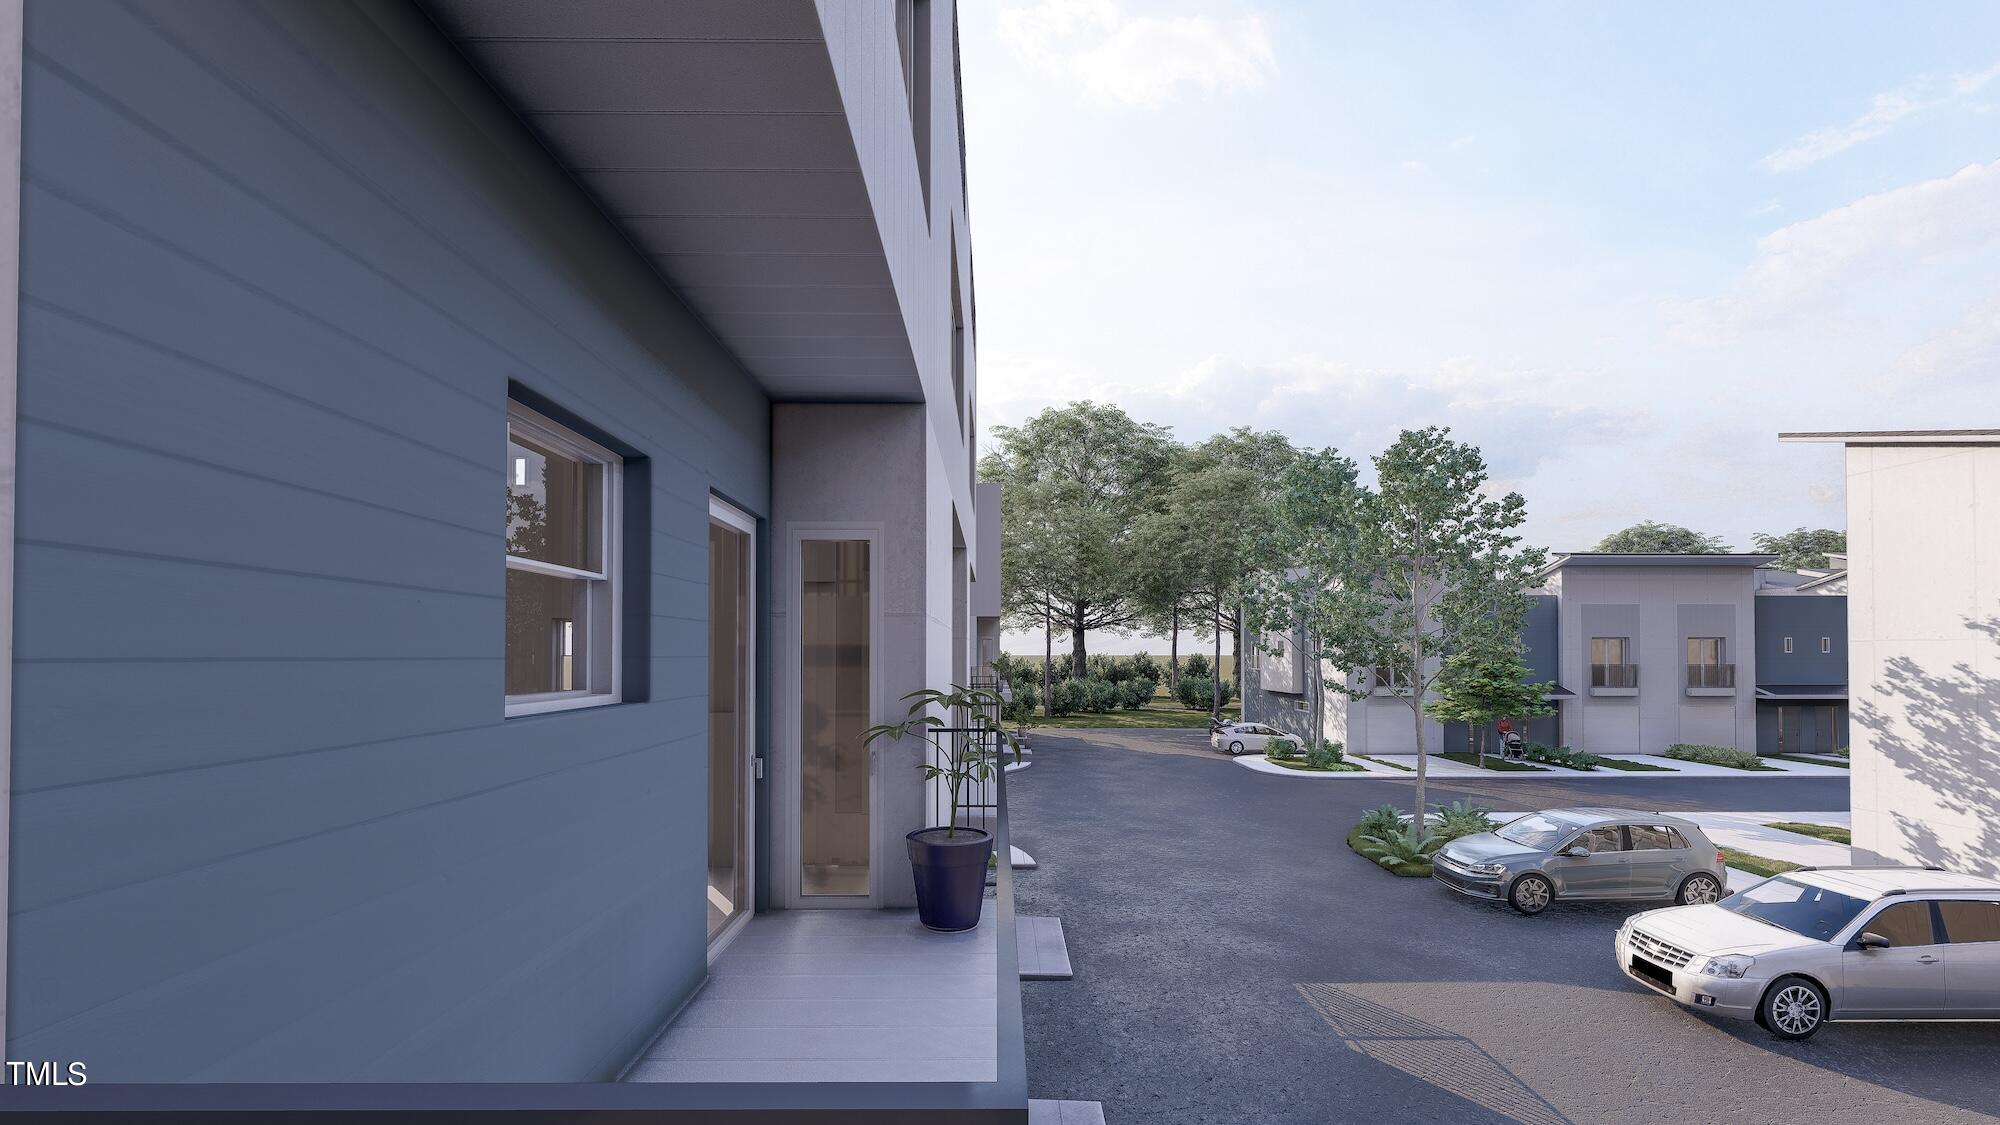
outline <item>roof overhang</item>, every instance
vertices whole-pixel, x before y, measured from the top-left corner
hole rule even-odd
[[[739,3],[496,4],[490,0],[422,0],[434,20],[561,165],[773,398],[920,401],[921,383],[829,49],[812,0],[761,0]]]
[[[1955,430],[1781,432],[1778,436],[1779,442],[1796,443],[1832,443],[1850,445],[1985,445],[2000,444],[2000,429],[1960,429]]]
[[[1848,698],[1847,688],[1843,685],[1761,685],[1756,688],[1756,697],[1760,699],[1793,701],[1844,700]]]
[[[1536,573],[1537,579],[1557,570],[1573,567],[1739,567],[1748,569],[1767,565],[1776,560],[1776,555],[1759,553],[1681,554],[1576,552],[1555,556]]]

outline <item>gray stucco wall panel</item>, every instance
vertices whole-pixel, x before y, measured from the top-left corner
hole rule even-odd
[[[607,1078],[703,976],[704,752],[697,697],[705,680],[706,498],[711,489],[768,510],[769,404],[425,21],[403,5],[75,4],[29,6],[24,157],[21,502],[9,1048],[28,1057],[81,1057],[115,1080],[570,1080]],[[651,460],[648,592],[650,703],[503,722],[499,462],[508,380],[532,387]]]

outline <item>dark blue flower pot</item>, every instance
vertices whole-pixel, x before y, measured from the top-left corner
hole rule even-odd
[[[993,852],[993,836],[984,830],[960,827],[950,834],[943,826],[909,832],[906,841],[913,871],[920,921],[929,929],[945,932],[967,931],[977,926],[982,909],[987,869]]]

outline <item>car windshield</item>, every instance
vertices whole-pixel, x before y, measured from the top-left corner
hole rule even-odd
[[[1844,895],[1784,877],[1777,877],[1725,898],[1718,905],[1723,908],[1809,938],[1830,942],[1866,905],[1868,901]]]
[[[1531,848],[1548,849],[1576,829],[1572,826],[1563,824],[1541,814],[1531,814],[1517,819],[1496,832],[1503,839]]]

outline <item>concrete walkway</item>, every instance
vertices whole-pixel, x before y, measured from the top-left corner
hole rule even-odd
[[[1715,844],[1765,858],[1806,866],[1843,866],[1851,863],[1851,848],[1814,837],[1766,827],[1770,823],[1799,822],[1851,827],[1851,815],[1845,812],[1714,812],[1676,814],[1699,825]],[[1727,884],[1732,892],[1762,881],[1762,876],[1731,868]]]
[[[1620,770],[1603,767],[1593,771],[1581,771],[1530,762],[1537,770],[1505,771],[1486,769],[1432,755],[1428,764],[1428,775],[1432,777],[1506,779],[1559,776],[1569,779],[1590,779],[1613,778],[1635,780],[1682,777],[1726,777],[1742,779],[1796,777],[1848,777],[1848,769],[1765,758],[1763,763],[1770,768],[1762,771],[1744,770],[1677,760],[1655,755],[1620,755],[1622,759],[1665,767],[1661,770],[1638,771]],[[1416,756],[1412,754],[1385,754],[1370,756],[1415,769]]]

